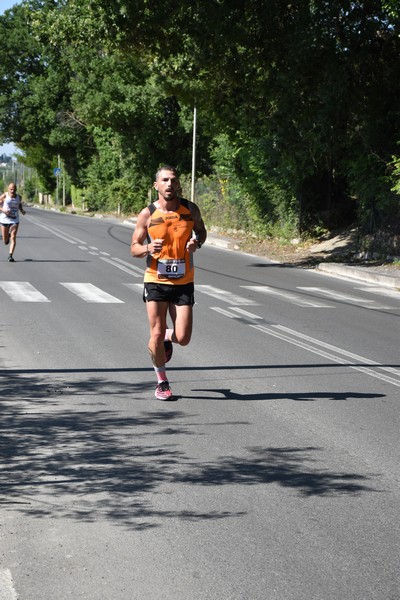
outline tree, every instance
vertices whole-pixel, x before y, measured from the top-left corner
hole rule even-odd
[[[242,207],[250,225],[281,222],[288,213],[292,222],[299,221],[302,231],[350,223],[358,206],[360,222],[373,228],[384,222],[395,201],[389,166],[397,151],[399,120],[399,10],[395,1],[301,0],[287,4],[277,0],[224,0],[193,3],[159,0],[156,11],[148,0],[30,0],[24,5],[29,8],[30,27],[27,35],[37,56],[33,66],[22,70],[30,98],[16,97],[13,85],[6,90],[6,131],[20,128],[18,140],[33,146],[33,114],[37,123],[36,131],[42,147],[61,153],[73,180],[82,185],[92,185],[99,200],[99,189],[124,189],[135,205],[138,200],[130,185],[114,183],[123,178],[132,182],[141,198],[155,168],[167,157],[185,172],[190,171],[192,109],[196,103],[201,124],[198,139],[198,174],[218,173],[229,164],[231,182],[236,181],[231,199]],[[16,85],[21,79],[9,63],[5,70],[13,72]],[[17,99],[18,117],[13,111],[13,100]],[[227,148],[233,157],[227,161]]]
[[[12,141],[26,154],[24,159],[27,164],[36,168],[47,190],[52,191],[56,185],[52,172],[59,154],[73,179],[77,178],[78,171],[92,153],[84,127],[69,118],[72,113],[69,90],[70,74],[59,50],[45,45],[33,35],[29,23],[33,9],[44,11],[55,4],[49,1],[45,2],[32,1],[20,4],[0,17],[0,47],[5,60],[1,62],[0,105],[1,138]]]

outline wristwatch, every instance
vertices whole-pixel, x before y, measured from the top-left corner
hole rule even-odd
[[[196,238],[196,240],[198,248],[199,250],[202,246],[202,244],[199,240],[199,239]]]

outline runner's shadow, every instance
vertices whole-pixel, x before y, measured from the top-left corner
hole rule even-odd
[[[24,262],[45,263],[83,263],[90,262],[86,260],[82,260],[72,259],[66,260],[40,259],[25,258],[25,259],[17,261],[20,262]]]
[[[192,396],[191,398],[197,400],[223,400],[246,401],[288,400],[310,402],[323,399],[341,401],[351,399],[368,399],[385,397],[384,394],[361,393],[353,392],[314,392],[278,393],[270,392],[255,394],[239,394],[229,389],[219,388],[221,389],[193,389],[192,392],[203,392],[220,394],[224,397],[207,395],[201,396]]]

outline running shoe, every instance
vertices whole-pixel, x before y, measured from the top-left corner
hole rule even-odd
[[[155,397],[160,400],[174,400],[173,395],[169,385],[169,383],[166,379],[165,381],[161,381],[157,386],[155,392]]]
[[[173,345],[171,341],[167,340],[164,341],[165,355],[165,361],[166,363],[170,361],[173,353]]]
[[[8,260],[10,262],[15,262],[15,261],[12,255],[9,255]]]

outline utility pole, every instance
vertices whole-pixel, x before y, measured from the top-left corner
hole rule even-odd
[[[62,177],[62,203],[64,208],[65,208],[66,202],[66,190],[65,177],[65,173],[64,162],[62,165],[62,169],[61,173]]]
[[[60,156],[58,153],[58,165],[56,170],[55,168],[56,182],[56,204],[58,207],[59,201],[59,187],[60,169]]]
[[[195,181],[196,159],[196,137],[197,115],[197,110],[195,105],[193,115],[193,136],[192,159],[192,169],[191,192],[191,201],[194,202],[195,198],[194,199],[195,191]]]

